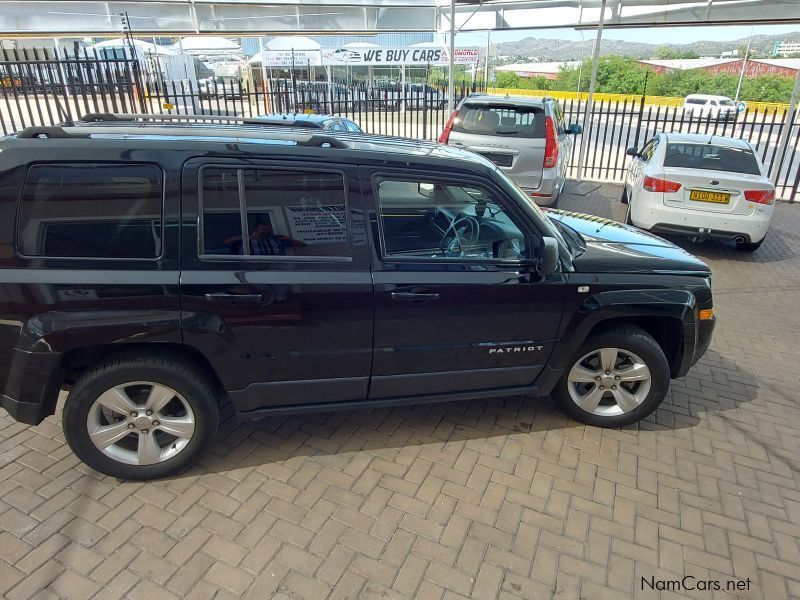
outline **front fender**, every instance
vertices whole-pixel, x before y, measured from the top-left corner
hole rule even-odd
[[[676,341],[680,352],[671,365],[672,377],[680,377],[686,374],[693,361],[698,334],[697,303],[694,294],[685,290],[661,289],[617,290],[601,291],[586,297],[578,302],[571,319],[565,319],[559,337],[560,343],[551,362],[553,367],[563,369],[567,368],[581,346],[592,332],[605,323],[620,322],[628,320],[634,323],[640,318],[657,319],[670,319],[673,323],[678,322],[681,339]]]

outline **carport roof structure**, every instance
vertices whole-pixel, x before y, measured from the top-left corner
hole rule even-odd
[[[459,0],[455,3],[437,0],[272,0],[267,2],[250,0],[0,0],[0,33],[3,37],[26,36],[50,37],[115,35],[122,31],[121,14],[126,12],[134,35],[157,35],[221,34],[225,35],[359,33],[448,30],[452,5],[455,4],[456,28],[461,31],[569,27],[593,28],[599,24],[602,0]],[[607,0],[603,19],[606,27],[773,23],[797,22],[800,18],[796,0]]]

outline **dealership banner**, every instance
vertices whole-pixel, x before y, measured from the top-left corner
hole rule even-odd
[[[322,54],[323,64],[330,65],[448,65],[450,60],[448,49],[441,47],[382,47],[380,48],[341,48],[333,50],[323,50]],[[478,61],[478,49],[455,49],[455,64],[472,64]]]
[[[321,51],[313,50],[266,50],[261,53],[261,56],[266,56],[265,66],[288,67],[296,67],[321,66]]]

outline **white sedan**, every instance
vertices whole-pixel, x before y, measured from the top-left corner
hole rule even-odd
[[[622,201],[628,204],[626,222],[650,231],[686,235],[698,239],[714,238],[735,241],[737,249],[753,251],[759,248],[765,238],[774,211],[775,189],[767,176],[765,167],[753,147],[746,140],[712,135],[659,133],[648,141],[641,149],[631,148],[626,153],[634,158],[626,170]]]

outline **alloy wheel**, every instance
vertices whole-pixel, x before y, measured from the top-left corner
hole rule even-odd
[[[163,384],[147,381],[123,383],[107,390],[94,401],[87,415],[87,428],[90,439],[101,452],[113,460],[130,465],[150,465],[167,461],[183,451],[194,435],[196,426],[195,416],[189,404],[177,391]]]
[[[589,352],[575,362],[567,377],[567,386],[570,397],[580,408],[589,413],[600,416],[616,416],[627,413],[638,408],[647,397],[651,387],[652,377],[648,366],[639,356],[627,350],[618,348],[600,348]]]

